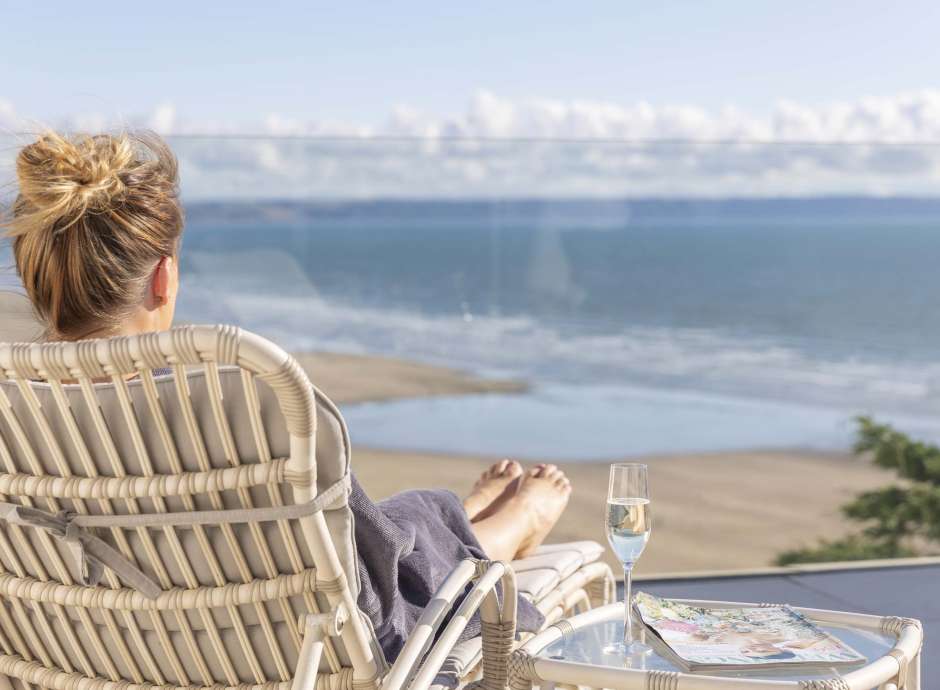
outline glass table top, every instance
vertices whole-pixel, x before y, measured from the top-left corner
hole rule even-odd
[[[609,620],[582,627],[543,648],[536,656],[540,657],[614,668],[687,672],[667,659],[660,656],[655,651],[644,656],[630,658],[604,653],[604,648],[623,639],[623,620]],[[834,635],[864,656],[868,663],[886,654],[895,645],[895,638],[863,629],[819,625],[823,630]],[[778,680],[804,680],[838,678],[840,671],[815,668],[808,671],[804,669],[798,672],[786,669],[737,671],[717,673],[712,671],[695,675],[713,675],[756,678],[766,677]],[[841,668],[841,673],[846,673],[866,665],[861,663],[856,665]]]

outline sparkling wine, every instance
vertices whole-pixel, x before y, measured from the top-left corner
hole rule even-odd
[[[606,522],[608,541],[623,565],[624,577],[624,618],[623,641],[604,648],[605,653],[617,654],[626,657],[640,656],[651,653],[652,649],[641,641],[634,639],[632,620],[632,570],[650,538],[651,521],[647,465],[638,463],[618,463],[611,465],[608,492]]]
[[[648,498],[618,498],[607,501],[607,534],[609,543],[621,562],[625,564],[631,564],[635,563],[643,551],[650,537],[651,525],[650,502]]]

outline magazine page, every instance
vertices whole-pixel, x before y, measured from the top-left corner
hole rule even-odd
[[[696,607],[638,592],[635,605],[643,620],[690,668],[733,666],[755,667],[797,664],[828,665],[852,664],[862,662],[865,658],[837,639],[823,631],[799,614],[786,606],[751,608],[708,608]]]

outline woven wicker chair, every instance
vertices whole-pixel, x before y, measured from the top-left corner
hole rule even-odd
[[[15,688],[35,686],[57,690],[149,690],[153,688],[200,688],[358,690],[464,684],[482,668],[482,683],[493,690],[506,686],[508,657],[514,645],[516,574],[506,563],[462,562],[440,588],[393,666],[386,665],[368,620],[357,610],[358,581],[352,515],[346,502],[350,468],[348,435],[338,409],[312,386],[292,357],[261,337],[226,326],[176,328],[164,333],[83,342],[0,346],[0,671]],[[613,578],[592,543],[547,547],[520,565],[520,590],[553,619],[611,600]],[[483,621],[483,639],[457,644],[457,639],[476,610]],[[453,603],[472,585],[455,612]]]

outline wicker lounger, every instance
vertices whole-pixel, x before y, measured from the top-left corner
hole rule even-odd
[[[351,514],[345,500],[349,471],[349,439],[337,407],[313,388],[295,360],[270,342],[232,327],[206,325],[126,338],[40,345],[0,345],[0,671],[16,688],[37,686],[65,690],[148,690],[153,687],[354,690],[429,686],[451,673],[451,685],[463,685],[482,668],[486,687],[505,687],[508,657],[514,645],[516,587],[535,602],[551,620],[611,600],[611,570],[597,561],[601,547],[588,543],[546,547],[519,565],[520,579],[506,563],[466,561],[457,568],[432,601],[395,664],[389,667],[381,655],[369,622],[356,608],[358,581]],[[455,645],[470,616],[478,609],[484,624],[482,640]],[[474,587],[442,630],[442,621],[469,582]],[[168,367],[173,375],[154,377],[154,370]],[[495,590],[499,583],[508,596],[500,603]]]

